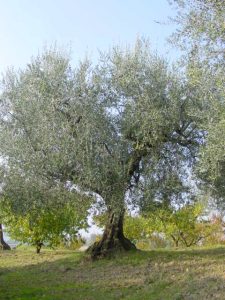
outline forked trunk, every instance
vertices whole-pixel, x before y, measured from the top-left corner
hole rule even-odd
[[[3,233],[2,224],[0,224],[0,249],[5,250],[11,250],[10,246],[4,241]]]
[[[171,238],[173,239],[174,245],[177,249],[179,246],[179,238],[177,238],[173,235],[171,233]]]
[[[128,239],[124,236],[123,232],[123,228],[124,212],[119,213],[115,211],[111,210],[108,213],[108,217],[104,232],[102,237],[100,241],[95,243],[87,250],[91,255],[92,259],[104,257],[108,256],[117,252],[126,251],[133,249],[136,249],[135,245]]]

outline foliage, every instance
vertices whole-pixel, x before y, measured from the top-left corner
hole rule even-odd
[[[225,54],[225,6],[223,0],[175,0],[170,2],[175,4],[177,11],[177,15],[174,20],[179,27],[173,36],[173,41],[180,46],[184,50],[186,55],[183,61],[186,67],[186,72],[188,80],[191,85],[192,90],[196,90],[200,98],[204,101],[206,109],[202,125],[204,129],[204,143],[201,148],[200,157],[200,162],[197,169],[197,174],[199,178],[203,180],[204,185],[202,187],[207,193],[209,189],[219,206],[224,208],[224,198],[225,192],[224,177],[225,173],[224,162],[224,156],[225,108],[224,104],[225,94],[224,82],[225,76],[224,70]]]
[[[76,238],[79,229],[87,226],[85,219],[85,215],[87,218],[87,213],[83,214],[77,211],[77,210],[73,203],[68,202],[61,205],[47,206],[43,207],[38,210],[36,208],[32,209],[32,207],[25,215],[16,213],[11,210],[9,205],[4,205],[4,209],[5,215],[4,222],[7,231],[11,238],[19,242],[25,243],[36,246],[38,254],[43,244],[52,247],[57,246],[64,242],[65,243]]]
[[[197,171],[199,176],[204,181],[203,189],[210,191],[212,197],[216,198],[216,202],[220,209],[224,209],[224,204],[225,186],[224,179],[225,171],[224,148],[225,134],[224,136],[225,128],[225,122],[224,103],[222,103],[214,106],[216,111],[209,124],[207,124],[207,131],[208,131],[206,144],[201,148],[200,156],[201,158]],[[220,99],[223,101],[225,99]]]
[[[145,237],[146,237],[146,227],[147,223],[146,219],[145,219],[140,216],[134,216],[134,217],[127,215],[124,220],[124,232],[125,236],[135,243],[137,243],[137,242]]]
[[[195,245],[206,238],[213,233],[217,226],[213,226],[203,219],[202,220],[203,208],[202,204],[197,203],[193,204],[186,205],[176,210],[173,210],[167,207],[165,208],[157,208],[154,212],[150,212],[147,216],[151,223],[150,224],[151,228],[157,232],[164,234],[166,239],[170,239],[174,244],[177,248],[180,244],[187,247]]]
[[[224,64],[225,52],[225,25],[224,21],[225,17],[225,8],[223,0],[174,0],[168,2],[174,3],[177,10],[177,15],[173,20],[179,26],[173,35],[173,39],[180,47],[188,52],[190,56],[195,55],[197,51],[200,55],[199,58],[205,61],[209,61],[214,64]]]
[[[224,223],[223,216],[219,214],[214,214],[210,219],[210,224],[213,228],[214,229],[212,233],[204,240],[204,245],[224,245],[225,243],[225,228]]]

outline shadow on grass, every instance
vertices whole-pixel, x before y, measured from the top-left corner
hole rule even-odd
[[[186,261],[198,258],[207,258],[213,260],[218,259],[225,260],[225,246],[219,246],[214,248],[196,248],[190,249],[192,248],[178,249],[161,249],[146,251],[139,250],[121,254],[121,256],[115,257],[115,262],[124,264],[129,263],[134,264],[139,263],[148,259],[154,261],[162,261],[160,260],[167,261],[173,260],[180,261]]]

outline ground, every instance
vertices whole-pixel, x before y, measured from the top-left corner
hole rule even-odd
[[[215,247],[184,250],[158,250],[123,254],[114,259],[106,259],[92,262],[82,253],[65,250],[52,250],[44,249],[40,255],[35,254],[34,249],[22,249],[0,252],[0,300],[7,300],[38,300],[42,299],[47,300],[109,300],[113,299],[146,300],[156,299],[160,300],[193,299],[203,300],[225,299],[225,247]]]

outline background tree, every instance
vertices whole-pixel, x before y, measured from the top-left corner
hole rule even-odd
[[[135,247],[123,234],[123,221],[127,196],[139,191],[143,194],[143,189],[138,190],[140,181],[145,182],[152,172],[167,156],[172,160],[179,153],[187,162],[199,143],[199,133],[198,124],[201,117],[202,104],[182,78],[170,69],[164,59],[151,53],[148,42],[138,40],[134,47],[125,49],[116,47],[101,57],[98,65],[94,67],[86,60],[74,70],[70,67],[69,58],[55,49],[46,51],[32,61],[25,69],[18,72],[8,71],[2,82],[3,92],[1,96],[1,155],[7,161],[8,177],[14,175],[18,177],[22,176],[29,182],[35,181],[46,182],[51,186],[75,184],[78,192],[92,196],[93,203],[102,202],[107,209],[107,221],[102,239],[89,250],[93,257],[103,256],[114,250],[130,250]],[[22,188],[15,180],[13,189]],[[31,201],[38,203],[37,197]],[[21,206],[18,200],[17,207]]]
[[[66,203],[60,206],[56,205],[51,207],[39,210],[31,210],[24,216],[13,213],[8,210],[7,214],[7,218],[5,219],[6,229],[11,238],[19,242],[26,243],[32,245],[36,247],[36,252],[40,254],[41,247],[45,245],[51,247],[57,246],[61,244],[67,240],[72,240],[78,235],[78,230],[82,228],[86,228],[84,221],[71,204]]]
[[[154,211],[151,211],[147,216],[150,220],[150,227],[156,231],[156,232],[163,233],[167,239],[171,240],[175,247],[182,245],[188,247],[195,245],[199,242],[205,239],[213,233],[217,229],[217,225],[213,226],[203,219],[203,206],[199,203],[194,204],[190,204],[186,205],[176,210],[172,210],[170,207],[158,208]]]
[[[29,178],[19,177],[13,176],[6,178],[4,184],[4,194],[0,201],[2,215],[2,219],[11,238],[23,243],[27,243],[35,246],[38,254],[40,252],[42,245],[55,246],[60,244],[67,235],[70,238],[77,234],[79,229],[87,227],[87,219],[89,204],[90,202],[88,196],[77,193],[74,189],[56,184],[53,186],[46,185],[43,181],[32,179],[32,183]]]

